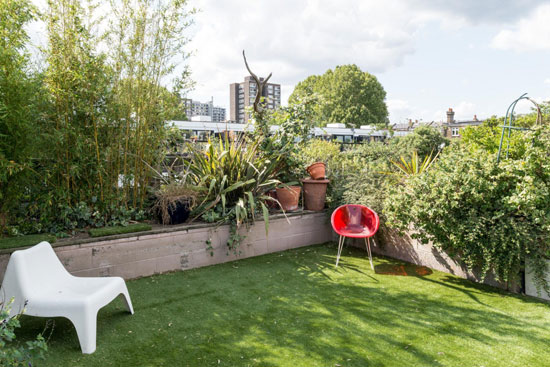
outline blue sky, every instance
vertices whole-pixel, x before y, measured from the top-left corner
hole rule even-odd
[[[197,86],[188,96],[205,101],[213,97],[215,104],[229,107],[229,83],[241,81],[246,74],[240,51],[245,48],[252,70],[263,76],[273,71],[272,81],[282,84],[283,105],[297,83],[312,74],[321,74],[337,65],[355,63],[364,70],[376,75],[386,90],[391,122],[402,122],[409,118],[427,121],[444,119],[446,109],[453,107],[458,119],[469,119],[475,114],[481,118],[504,114],[510,102],[526,91],[539,102],[550,98],[550,2],[526,0],[507,1],[487,0],[482,1],[404,0],[375,1],[327,0],[291,1],[199,0],[190,3],[201,9],[192,30],[193,40],[189,46],[195,51],[190,63]]]

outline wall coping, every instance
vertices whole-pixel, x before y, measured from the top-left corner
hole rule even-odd
[[[198,223],[194,224],[184,224],[164,226],[146,231],[135,232],[97,237],[73,238],[61,239],[51,244],[53,248],[63,247],[108,241],[122,239],[137,238],[152,235],[164,234],[176,232],[187,232],[191,230],[206,228],[216,229],[222,226],[229,225],[226,223],[219,224],[205,223]],[[316,211],[302,210],[284,214],[280,213],[274,214],[269,216],[269,220],[273,220],[288,217],[288,218],[305,216],[318,214],[322,213],[326,215],[326,211]],[[4,249],[0,249],[0,255],[5,254],[10,254],[18,250],[28,249],[33,246],[25,246],[21,247]],[[263,216],[256,218],[256,222],[263,222]]]

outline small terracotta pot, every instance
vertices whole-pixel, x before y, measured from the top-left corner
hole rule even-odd
[[[301,190],[301,186],[292,186],[288,187],[284,187],[276,189],[277,198],[280,203],[283,210],[286,211],[292,211],[298,209],[298,204]]]
[[[306,179],[302,180],[304,192],[304,206],[306,210],[316,211],[320,211],[324,210],[326,199],[326,193],[329,180],[316,180]]]
[[[311,178],[315,180],[321,180],[325,179],[326,169],[325,163],[321,162],[316,162],[311,165],[306,169]]]

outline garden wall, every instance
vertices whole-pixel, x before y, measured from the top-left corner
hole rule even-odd
[[[532,271],[532,265],[528,258],[526,262],[525,283],[525,293],[528,295],[544,299],[550,301],[550,294],[546,293],[545,291],[541,289],[540,292],[537,289],[536,285]],[[547,272],[545,279],[547,284],[550,284],[550,272]],[[550,269],[550,260],[546,260],[547,265],[547,269]]]
[[[57,243],[53,245],[58,256],[70,273],[79,276],[121,276],[126,280],[170,271],[191,269],[264,254],[326,242],[332,240],[332,231],[324,213],[320,213],[302,213],[289,215],[288,220],[281,216],[270,219],[268,236],[266,238],[264,221],[260,221],[250,227],[241,231],[246,237],[238,249],[241,253],[237,256],[228,252],[227,241],[229,234],[229,225],[214,227],[210,225],[187,225],[160,229],[138,234],[119,235],[98,239],[84,239]],[[3,250],[0,254],[0,282],[3,277],[12,250]],[[210,248],[206,241],[210,242]]]
[[[425,245],[415,239],[411,238],[411,233],[407,233],[402,236],[398,234],[396,230],[381,227],[376,236],[376,245],[372,247],[373,253],[382,255],[448,273],[477,282],[481,282],[480,273],[469,271],[465,265],[449,257],[446,253],[439,250],[430,243]],[[493,286],[514,291],[519,291],[519,286],[510,286],[496,281],[490,273],[485,279],[483,283]],[[353,241],[353,245],[357,247],[366,248],[363,239]]]

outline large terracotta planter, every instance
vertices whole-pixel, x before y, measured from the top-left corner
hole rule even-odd
[[[302,181],[304,192],[304,206],[306,210],[316,211],[320,211],[324,210],[326,199],[326,193],[329,180],[316,180],[306,179]]]
[[[292,186],[288,187],[276,188],[277,198],[279,202],[280,202],[281,206],[284,211],[292,211],[298,209],[298,204],[301,190],[301,186]]]
[[[326,170],[325,163],[321,162],[316,162],[311,165],[306,169],[311,178],[315,180],[321,180],[325,179]]]

